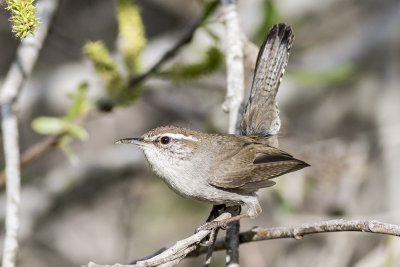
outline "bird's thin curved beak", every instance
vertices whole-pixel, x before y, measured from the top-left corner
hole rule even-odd
[[[143,138],[124,138],[126,139],[122,139],[115,142],[115,144],[137,144],[135,145],[141,144],[145,141],[144,140]]]

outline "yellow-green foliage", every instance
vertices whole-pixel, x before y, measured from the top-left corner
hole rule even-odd
[[[139,57],[145,45],[146,41],[143,25],[138,7],[132,4],[132,0],[117,0],[117,15],[119,26],[119,33],[118,40],[123,57],[128,76],[122,74],[118,69],[116,64],[111,57],[103,42],[99,41],[95,42],[87,42],[84,47],[84,53],[92,60],[99,75],[104,79],[107,92],[107,99],[103,99],[99,102],[104,103],[100,106],[108,107],[101,110],[106,110],[114,105],[122,105],[127,104],[134,100],[139,95],[140,89],[138,86],[131,88],[128,80],[138,73],[140,65]]]
[[[266,35],[268,31],[273,25],[282,21],[282,16],[277,6],[276,2],[279,2],[275,0],[263,0],[263,8],[262,12],[265,14],[262,17],[262,21],[257,32],[255,40],[257,44],[258,43],[261,44],[266,36]]]
[[[11,15],[10,20],[12,23],[12,32],[14,32],[16,36],[23,40],[26,37],[30,34],[33,34],[33,31],[37,28],[39,24],[39,20],[36,16],[37,13],[36,8],[33,4],[34,0],[8,0],[6,9],[10,11]]]
[[[33,120],[31,126],[37,133],[47,135],[59,135],[60,137],[58,144],[59,146],[65,153],[71,161],[76,161],[76,157],[70,147],[70,143],[76,138],[77,138],[83,141],[88,138],[88,133],[79,123],[87,114],[92,104],[87,99],[87,95],[88,83],[84,82],[80,84],[76,93],[72,95],[73,99],[73,102],[65,116],[61,117],[51,117],[45,116],[39,117]]]
[[[307,86],[319,86],[319,87],[332,85],[347,82],[354,77],[355,73],[354,67],[350,64],[343,64],[341,65],[335,66],[325,70],[319,71],[299,70],[290,72],[290,75],[298,85]]]
[[[140,66],[139,57],[146,43],[144,29],[138,6],[134,5],[131,0],[117,0],[117,16],[119,24],[119,39],[120,45],[124,58],[125,63],[128,69],[130,76],[133,76],[138,70]]]
[[[90,41],[85,44],[83,49],[85,54],[93,61],[96,70],[99,74],[104,80],[106,85],[107,92],[109,96],[114,98],[117,97],[122,89],[124,83],[115,63],[111,57],[107,49],[102,41],[92,42]]]
[[[170,76],[174,80],[195,78],[204,75],[212,73],[220,67],[223,61],[223,55],[221,51],[216,47],[210,47],[206,52],[206,57],[202,61],[190,64],[186,64],[182,65],[177,64],[173,66],[168,70],[163,73]]]
[[[86,95],[88,87],[88,83],[84,82],[85,83],[80,84],[78,88],[77,93],[73,95],[73,102],[66,115],[62,117],[47,117],[45,116],[36,118],[32,122],[32,128],[37,132],[41,134],[50,135],[60,135],[64,134],[65,136],[70,135],[78,138],[82,140],[87,139],[87,134],[86,130],[76,123],[82,118],[86,116],[88,112],[89,108],[89,104],[86,98]]]

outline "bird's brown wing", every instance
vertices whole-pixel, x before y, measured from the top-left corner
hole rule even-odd
[[[294,158],[290,155],[283,151],[260,143],[245,143],[238,152],[232,156],[221,161],[213,166],[212,169],[213,176],[209,177],[208,181],[210,184],[223,189],[236,189],[253,190],[255,191],[259,188],[271,186],[275,183],[267,180],[290,172],[292,172],[310,165],[302,161]]]
[[[289,53],[294,37],[290,26],[281,23],[273,26],[267,35],[259,51],[254,74],[250,97],[245,109],[241,123],[241,135],[255,135],[264,137],[276,134],[280,127],[280,122],[276,105],[275,99],[280,83],[282,77],[288,62]]]

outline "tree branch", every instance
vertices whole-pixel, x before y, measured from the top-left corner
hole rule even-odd
[[[11,66],[1,90],[0,95],[0,100],[2,115],[2,122],[3,142],[5,158],[5,170],[7,178],[6,199],[6,207],[5,238],[3,252],[2,267],[14,267],[15,263],[18,246],[17,238],[19,226],[20,185],[20,161],[19,154],[17,116],[14,109],[14,104],[18,97],[20,91],[26,80],[30,75],[38,57],[39,52],[46,37],[50,24],[51,19],[57,7],[58,1],[54,0],[42,0],[38,5],[38,15],[41,19],[41,24],[34,36],[30,36],[23,40],[17,50],[16,58]]]
[[[400,226],[373,220],[370,221],[366,220],[354,220],[334,219],[336,220],[331,220],[312,223],[306,223],[297,225],[265,228],[257,227],[239,234],[239,242],[242,244],[257,241],[285,238],[293,238],[297,240],[301,240],[303,236],[317,233],[340,232],[346,232],[350,231],[359,232],[364,232],[389,235],[396,236],[400,236]],[[214,246],[214,250],[222,250],[226,249],[226,242],[224,237],[217,239]],[[189,257],[197,257],[198,255],[206,253],[206,248],[201,247],[187,256]]]
[[[222,0],[223,5],[222,5],[226,27],[226,55],[227,77],[227,93],[225,102],[223,104],[223,108],[225,111],[229,111],[229,133],[233,134],[237,133],[238,113],[244,97],[244,80],[243,45],[241,37],[241,32],[238,16],[236,9],[236,1],[232,0]]]
[[[241,244],[258,241],[282,238],[293,238],[299,241],[303,236],[317,233],[340,232],[346,232],[350,231],[375,233],[396,236],[400,236],[400,226],[373,220],[351,220],[337,219],[311,223],[307,223],[290,226],[264,228],[258,227],[239,233],[239,243]],[[116,264],[114,265],[101,265],[90,262],[86,267],[141,267],[154,266],[164,264],[163,266],[171,266],[177,263],[185,257],[195,257],[208,252],[208,248],[200,245],[201,240],[205,238],[211,231],[211,230],[203,230],[183,240],[179,241],[169,249],[163,249],[151,255],[151,257],[146,257],[136,261],[129,265]],[[227,249],[226,237],[216,239],[218,240],[214,244],[214,251],[223,250]],[[222,220],[230,217],[230,213],[224,213],[215,220]]]
[[[236,0],[221,0],[222,6],[223,18],[225,23],[226,33],[226,55],[227,77],[227,93],[225,102],[223,104],[223,108],[225,111],[229,111],[229,134],[238,134],[239,125],[240,121],[238,120],[239,112],[244,96],[244,66],[243,43],[241,38],[242,32],[239,22],[236,5]],[[228,243],[227,250],[226,265],[229,267],[235,267],[239,266],[239,242],[238,235],[240,228],[240,222],[238,221],[229,224],[230,228],[227,232],[226,242]],[[237,214],[233,213],[232,216],[239,214],[241,209],[240,207],[236,207],[239,211]]]

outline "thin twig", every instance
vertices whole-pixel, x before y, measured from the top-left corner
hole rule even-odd
[[[179,50],[187,44],[190,43],[196,31],[207,18],[214,12],[218,5],[211,5],[208,9],[204,9],[202,14],[187,28],[183,34],[171,48],[167,50],[157,62],[149,69],[145,72],[137,76],[132,78],[129,83],[129,86],[133,88],[133,86],[140,83],[151,75],[157,72],[160,68],[165,63],[172,58],[177,54]]]
[[[54,146],[58,143],[60,139],[63,135],[53,135],[44,138],[30,147],[25,151],[21,154],[20,163],[20,168],[22,168],[28,164],[28,163],[42,155],[45,152],[50,148]],[[0,191],[4,189],[6,181],[6,176],[4,170],[0,175]]]
[[[2,123],[3,141],[5,160],[5,170],[7,179],[6,200],[6,207],[5,238],[3,252],[2,267],[11,267],[15,266],[16,255],[18,250],[18,243],[17,238],[19,226],[20,185],[20,161],[19,154],[17,118],[14,105],[26,80],[30,75],[38,57],[39,52],[46,37],[50,26],[50,22],[58,4],[58,0],[42,0],[38,5],[38,17],[40,17],[41,23],[40,28],[35,32],[35,36],[30,36],[23,40],[17,50],[16,60],[12,63],[0,93],[0,100],[2,115]]]
[[[198,29],[202,22],[202,16],[200,16],[187,28],[183,34],[173,46],[165,52],[162,56],[150,69],[143,73],[135,77],[133,77],[129,83],[129,86],[132,87],[140,83],[151,75],[158,71],[161,66],[176,55],[179,50],[184,46],[189,43],[190,43],[196,30]]]

